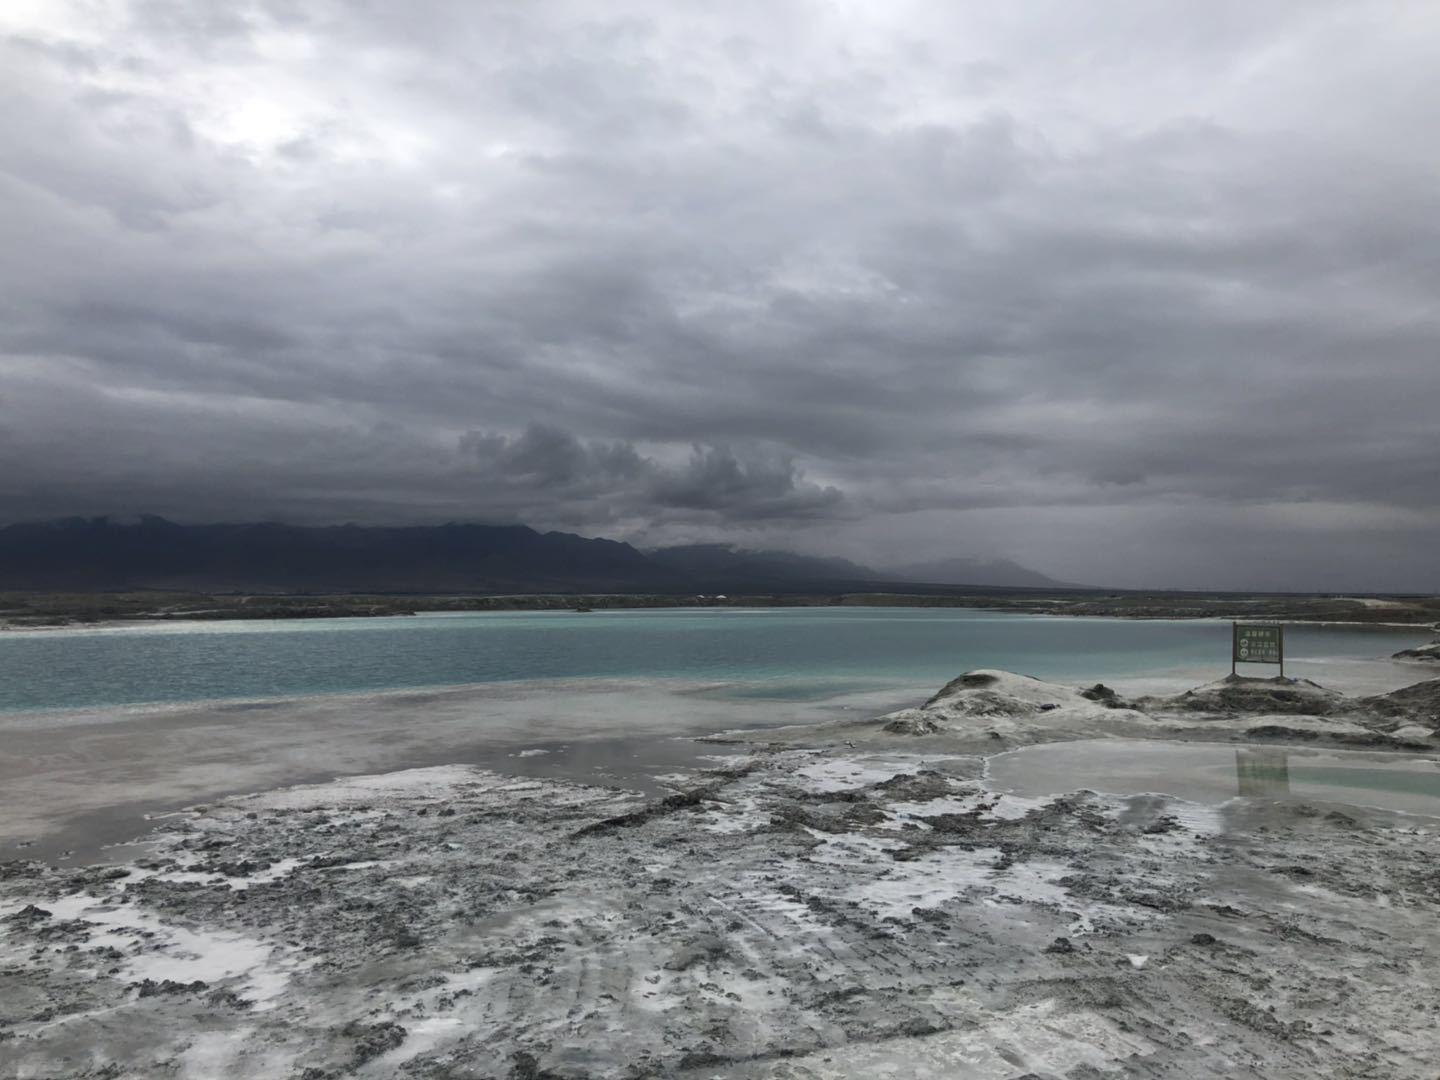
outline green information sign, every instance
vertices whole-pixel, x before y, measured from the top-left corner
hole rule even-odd
[[[1283,626],[1278,624],[1261,625],[1232,623],[1232,674],[1237,663],[1280,664],[1282,676],[1284,655],[1283,644]]]

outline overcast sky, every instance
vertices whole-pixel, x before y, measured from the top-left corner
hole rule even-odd
[[[893,563],[954,555],[1005,556],[1068,581],[1129,586],[1440,589],[1440,6],[1419,2],[1029,2],[425,2],[4,0],[0,29],[0,520],[149,512],[184,521],[404,522],[515,521],[650,544],[716,539]]]

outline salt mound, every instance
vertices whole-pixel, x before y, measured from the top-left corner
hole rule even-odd
[[[1308,680],[1279,677],[1263,679],[1230,675],[1218,681],[1190,690],[1165,702],[1175,708],[1188,711],[1224,713],[1287,714],[1324,716],[1343,709],[1344,696]]]
[[[996,669],[980,669],[968,672],[951,681],[921,707],[902,710],[880,718],[885,731],[894,734],[924,736],[951,732],[958,728],[973,731],[975,720],[986,720],[985,727],[997,735],[1012,732],[1030,718],[1049,713],[1083,714],[1087,717],[1109,714],[1114,706],[1080,691],[1034,678]]]
[[[1411,718],[1422,724],[1440,728],[1440,678],[1414,684],[1386,694],[1363,699],[1362,704],[1381,715]]]
[[[892,714],[893,718],[887,720],[883,727],[885,731],[895,734],[918,736],[927,736],[941,733],[944,729],[935,719],[922,715],[909,715],[923,712],[920,710],[906,710],[901,714]]]
[[[1020,716],[1069,706],[1092,706],[1092,702],[1076,690],[1030,677],[996,669],[979,669],[964,674],[948,683],[921,708],[928,709],[943,707],[948,711],[970,716]]]
[[[1391,655],[1393,659],[1408,660],[1440,664],[1440,638],[1435,641],[1410,649],[1401,650]]]

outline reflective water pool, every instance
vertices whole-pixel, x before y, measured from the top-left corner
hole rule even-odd
[[[1388,753],[1224,744],[1167,743],[1132,740],[1090,740],[1033,746],[991,757],[987,781],[997,792],[1037,796],[1087,789],[1115,795],[1166,794],[1195,802],[1217,804],[1238,797],[1297,800],[1366,806],[1440,817],[1440,759]]]

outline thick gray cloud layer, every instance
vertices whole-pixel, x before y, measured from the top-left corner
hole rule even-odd
[[[1440,536],[1440,144],[1431,135],[1440,93],[1440,12],[1426,3],[1016,3],[453,3],[11,0],[0,22],[0,519],[143,510],[187,520],[517,520],[650,542],[719,538],[896,562],[964,553],[1004,554],[1063,578],[1123,585],[1437,589]]]

